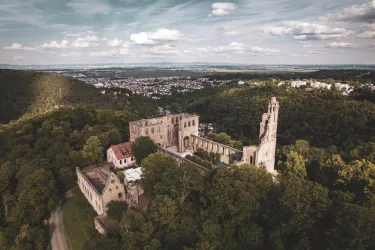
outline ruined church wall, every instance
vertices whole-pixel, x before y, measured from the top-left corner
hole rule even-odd
[[[79,188],[93,208],[97,213],[99,215],[103,214],[104,212],[103,200],[101,196],[91,184],[89,181],[79,169],[79,168],[76,169],[77,177],[77,181]]]

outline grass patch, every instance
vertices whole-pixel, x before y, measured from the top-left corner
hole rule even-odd
[[[73,192],[71,197],[67,199],[63,206],[62,210],[63,216],[63,221],[65,229],[66,236],[69,244],[72,250],[80,250],[84,248],[85,243],[89,241],[95,234],[94,218],[96,214],[95,212],[82,193],[78,187],[76,187]]]

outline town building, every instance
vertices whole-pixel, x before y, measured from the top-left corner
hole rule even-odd
[[[142,173],[141,167],[137,167],[139,168],[134,168],[128,169],[123,171],[124,175],[124,182],[127,194],[127,202],[130,206],[134,206],[138,204],[139,202],[139,198],[144,192],[143,188],[140,184],[141,177]]]
[[[126,201],[126,196],[124,186],[121,182],[117,175],[110,171],[109,166],[105,166],[82,171],[78,168],[76,168],[76,171],[78,179],[77,182],[80,189],[86,198],[98,215],[106,215],[107,209],[107,204],[112,201]]]
[[[133,142],[126,142],[121,144],[115,145],[111,145],[111,146],[107,151],[107,161],[110,165],[112,167],[116,169],[120,169],[130,167],[134,165],[135,163],[135,159],[133,155]]]

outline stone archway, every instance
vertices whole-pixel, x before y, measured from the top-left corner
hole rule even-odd
[[[187,135],[183,140],[183,144],[185,152],[187,149],[190,149],[190,139]]]
[[[173,130],[173,141],[172,139],[173,145],[179,146],[178,145],[178,136],[179,124],[175,124]]]

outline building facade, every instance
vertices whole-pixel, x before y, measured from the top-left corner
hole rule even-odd
[[[108,163],[113,165],[113,167],[117,169],[120,168],[125,168],[130,167],[135,164],[135,159],[133,155],[133,142],[127,142],[121,144],[115,145],[111,145],[111,146],[107,151],[107,161]]]
[[[130,141],[134,142],[137,138],[147,136],[149,137],[158,145],[165,148],[175,146],[177,147],[178,152],[183,152],[191,148],[191,135],[198,136],[199,117],[195,115],[183,113],[181,114],[168,115],[161,117],[130,122],[129,124],[130,134]]]
[[[245,146],[242,151],[199,136],[198,131],[199,116],[184,113],[182,114],[169,115],[157,118],[140,120],[129,123],[130,135],[130,139],[133,143],[138,137],[147,136],[154,140],[155,143],[166,150],[173,151],[172,147],[177,147],[177,152],[181,153],[189,151],[193,152],[200,148],[209,152],[220,153],[222,162],[226,163],[241,164],[250,164],[267,169],[268,172],[275,173],[274,167],[275,163],[276,139],[278,122],[279,104],[275,97],[272,97],[269,102],[267,112],[262,115],[259,135],[260,141],[260,145]]]
[[[111,201],[126,201],[126,197],[124,185],[121,182],[117,175],[110,171],[109,167],[105,166],[92,169],[86,171],[82,171],[78,168],[76,168],[77,178],[78,176],[77,182],[80,189],[86,198],[98,215],[106,215],[107,209],[107,204]]]

